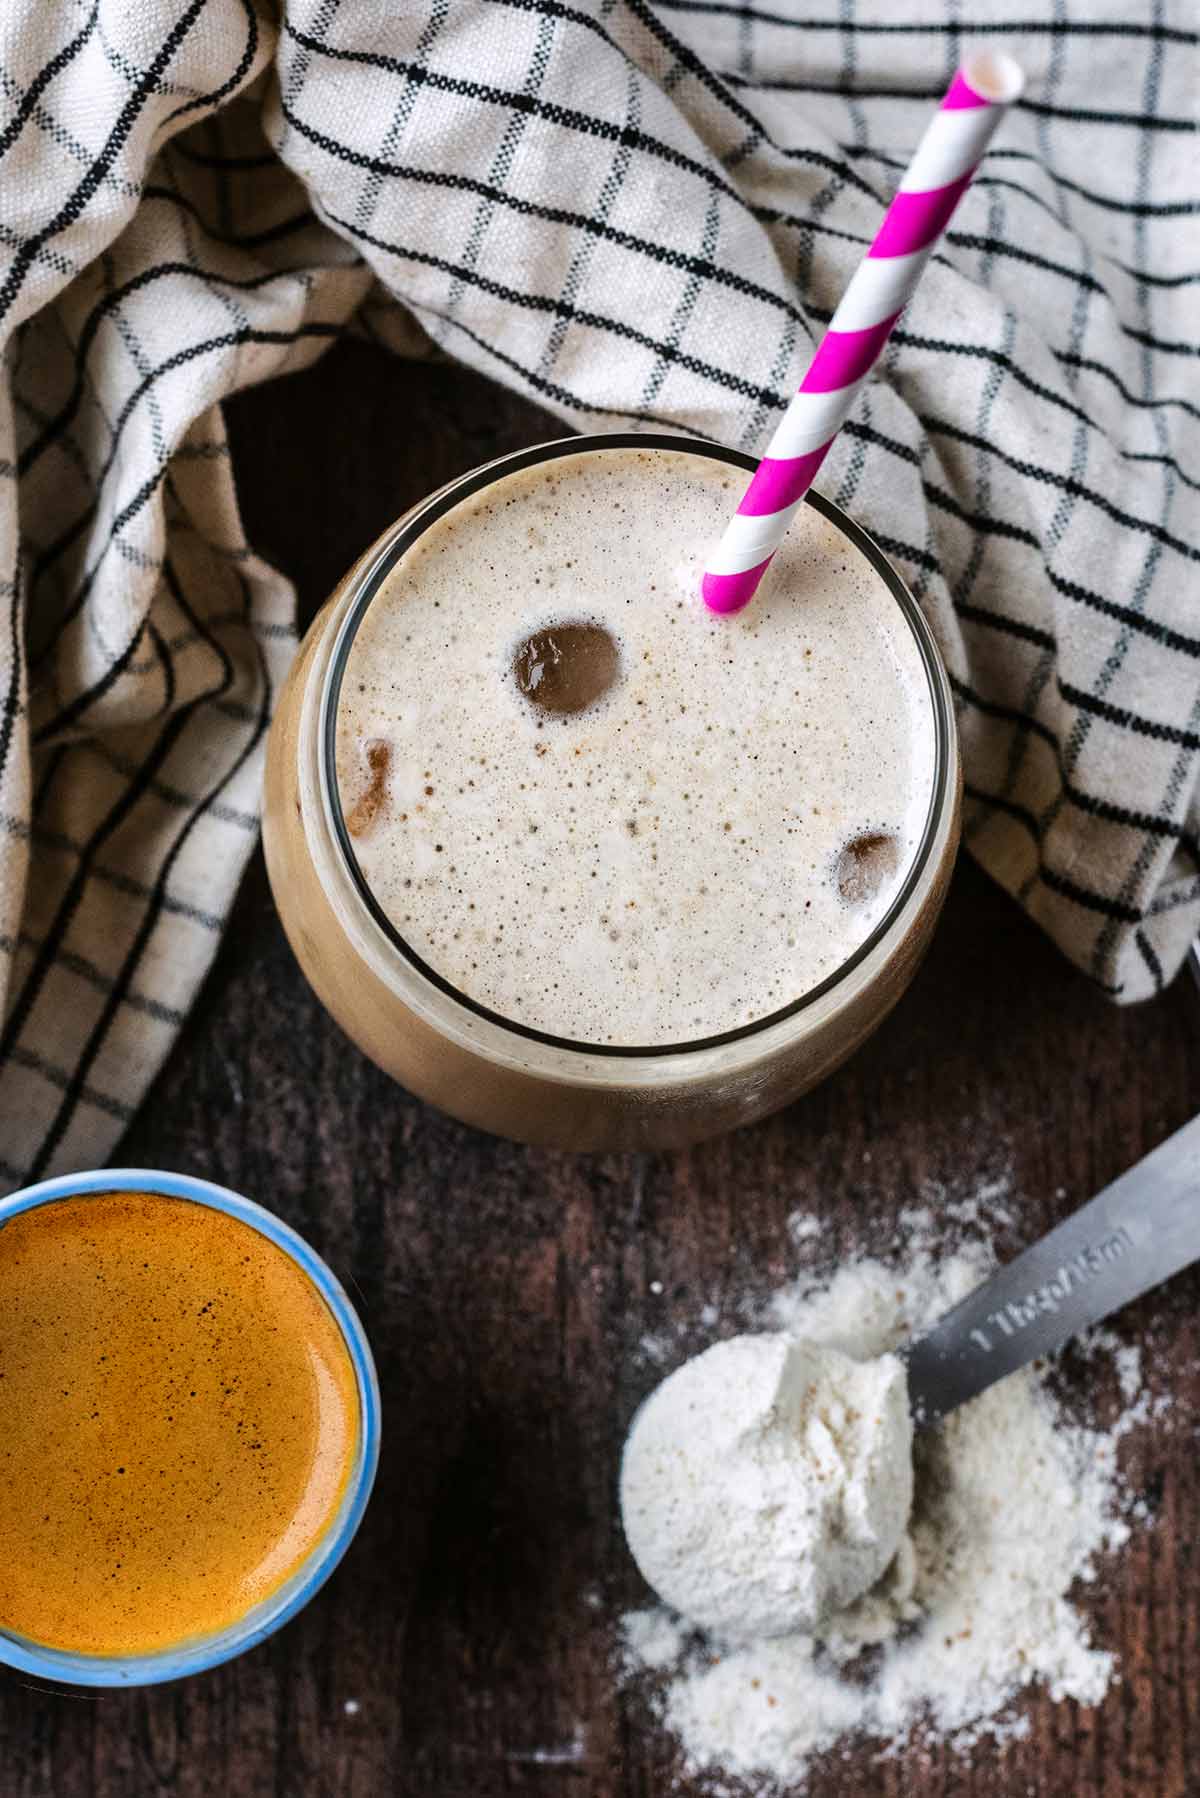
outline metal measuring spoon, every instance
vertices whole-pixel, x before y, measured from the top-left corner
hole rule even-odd
[[[1035,1358],[1054,1352],[1075,1335],[1200,1258],[1200,1116],[1182,1128],[1041,1239],[1004,1266],[945,1315],[928,1333],[898,1352],[907,1361],[911,1410],[918,1429],[929,1425]]]

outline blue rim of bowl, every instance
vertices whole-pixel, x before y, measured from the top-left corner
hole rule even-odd
[[[290,1620],[308,1603],[338,1565],[357,1531],[370,1496],[379,1458],[381,1404],[375,1365],[365,1331],[343,1287],[325,1263],[296,1231],[256,1202],[206,1179],[157,1170],[110,1169],[50,1179],[0,1199],[0,1228],[19,1213],[61,1199],[104,1192],[143,1191],[197,1203],[233,1216],[265,1236],[302,1268],[322,1296],[339,1326],[354,1368],[359,1402],[359,1446],[355,1464],[339,1513],[310,1558],[278,1590],[228,1629],[150,1654],[126,1657],[90,1655],[45,1647],[0,1628],[0,1663],[58,1684],[115,1688],[152,1685],[209,1670],[260,1644]]]

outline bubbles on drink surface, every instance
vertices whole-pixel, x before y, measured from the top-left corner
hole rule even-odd
[[[521,640],[512,654],[512,672],[520,692],[535,709],[557,716],[571,716],[587,710],[603,699],[620,673],[620,653],[616,641],[606,628],[594,621],[581,620],[548,625]]]
[[[352,837],[360,837],[370,828],[384,800],[391,755],[391,746],[385,739],[375,738],[365,742],[362,747],[366,783],[346,817],[346,826]]]
[[[872,902],[894,879],[900,866],[900,843],[895,835],[881,831],[869,831],[851,838],[840,851],[835,866],[835,879],[839,895],[846,904],[857,906]]]
[[[766,1018],[829,978],[866,938],[904,877],[928,810],[932,766],[928,687],[915,644],[886,584],[814,508],[804,508],[755,604],[734,621],[715,618],[698,598],[699,562],[716,518],[727,518],[740,478],[699,455],[625,450],[590,451],[500,478],[425,530],[382,585],[358,628],[337,701],[337,785],[348,815],[372,783],[365,747],[379,739],[391,746],[385,782],[359,836],[348,835],[360,873],[397,934],[451,986],[503,1018],[577,1042],[660,1047],[691,1042]],[[893,836],[876,899],[847,902],[836,875],[846,844],[867,835]]]

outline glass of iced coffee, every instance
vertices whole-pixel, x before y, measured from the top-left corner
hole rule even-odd
[[[749,609],[733,618],[712,616],[698,596],[704,560],[756,464],[740,453],[681,437],[630,433],[571,438],[508,456],[448,484],[393,525],[349,572],[311,628],[282,697],[269,748],[264,829],[270,879],[288,935],[310,983],[352,1040],[406,1087],[468,1123],[517,1139],[579,1149],[680,1145],[756,1119],[797,1097],[850,1054],[899,999],[929,941],[957,847],[960,779],[952,700],[937,649],[916,604],[875,543],[833,504],[810,493]]]

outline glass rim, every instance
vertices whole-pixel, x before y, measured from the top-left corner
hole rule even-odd
[[[569,1038],[519,1022],[471,997],[438,971],[405,939],[380,906],[359,864],[340,801],[336,769],[337,710],[343,681],[359,627],[385,579],[422,534],[461,502],[511,474],[562,457],[595,451],[651,448],[701,456],[753,473],[759,460],[743,451],[681,433],[621,431],[581,434],[526,447],[480,465],[434,491],[387,530],[352,583],[322,681],[317,726],[319,784],[324,813],[343,868],[357,897],[387,942],[415,972],[451,1001],[509,1035],[576,1057],[649,1061],[703,1053],[755,1038],[804,1014],[854,973],[887,937],[916,891],[929,864],[948,793],[953,763],[952,713],[939,652],[929,626],[908,587],[874,539],[836,503],[810,488],[804,499],[848,539],[882,579],[905,619],[921,660],[933,713],[934,764],[929,803],[916,850],[892,902],[862,943],[824,979],[787,1004],[735,1028],[699,1038],[654,1045],[600,1044]]]
[[[302,1610],[333,1573],[357,1532],[370,1497],[378,1465],[381,1430],[381,1399],[374,1359],[362,1322],[339,1279],[301,1234],[272,1211],[241,1194],[202,1177],[140,1168],[111,1168],[51,1178],[0,1198],[0,1229],[14,1216],[53,1202],[130,1190],[195,1203],[236,1218],[275,1244],[310,1280],[334,1317],[352,1363],[358,1400],[358,1445],[339,1509],[310,1554],[280,1586],[227,1627],[138,1655],[105,1655],[55,1648],[0,1626],[0,1663],[59,1685],[126,1689],[157,1684],[210,1670],[261,1644]]]

